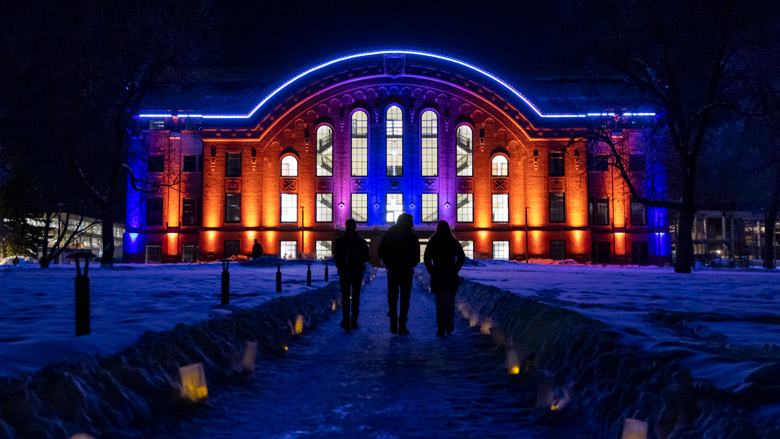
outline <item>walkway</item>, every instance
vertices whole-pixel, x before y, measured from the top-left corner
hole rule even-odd
[[[536,401],[536,382],[530,377],[506,375],[504,350],[457,315],[455,333],[443,339],[436,337],[435,307],[432,295],[416,287],[412,294],[409,324],[410,335],[404,337],[391,335],[386,314],[386,273],[381,269],[375,280],[362,291],[360,328],[347,334],[339,327],[340,313],[311,332],[304,332],[300,342],[292,344],[284,357],[264,359],[250,384],[214,388],[208,407],[159,437],[282,438],[406,438],[410,437],[443,438],[461,437],[466,438],[590,438],[595,436],[579,431],[580,420],[561,414],[551,423],[548,414],[533,408]]]

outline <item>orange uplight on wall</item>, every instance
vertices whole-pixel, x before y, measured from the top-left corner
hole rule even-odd
[[[530,256],[537,255],[541,255],[545,254],[545,247],[542,241],[542,232],[538,230],[529,231],[529,247],[528,251]]]
[[[625,233],[621,232],[614,232],[614,251],[615,255],[625,255],[626,239]]]
[[[586,232],[582,230],[577,230],[572,232],[572,236],[570,252],[576,254],[584,254],[587,252],[586,247]]]
[[[167,255],[178,255],[178,233],[173,232],[169,232],[167,235],[168,242],[167,245]]]

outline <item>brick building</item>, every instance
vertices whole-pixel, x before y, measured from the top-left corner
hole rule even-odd
[[[284,257],[329,258],[334,240],[348,218],[355,218],[361,235],[370,240],[372,263],[378,263],[377,250],[380,238],[401,211],[414,215],[415,229],[423,245],[441,219],[448,221],[470,257],[504,259],[545,258],[618,263],[662,263],[666,258],[668,243],[665,212],[632,203],[616,172],[584,142],[571,142],[572,132],[588,129],[589,113],[547,113],[503,80],[470,64],[439,55],[410,51],[362,53],[334,60],[305,71],[282,84],[252,108],[205,111],[210,104],[189,109],[173,100],[169,108],[144,111],[136,118],[139,134],[133,141],[130,165],[137,177],[161,185],[151,196],[129,188],[124,256],[130,262],[179,262],[248,254],[256,238],[267,252]],[[653,115],[638,109],[612,108],[626,122],[617,135],[626,136],[632,157],[632,172],[639,181],[650,180],[650,162],[644,159],[644,133],[637,121]]]

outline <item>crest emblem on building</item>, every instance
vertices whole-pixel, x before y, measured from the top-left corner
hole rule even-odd
[[[395,78],[399,77],[405,74],[405,55],[384,55],[384,66],[385,74],[390,77]]]

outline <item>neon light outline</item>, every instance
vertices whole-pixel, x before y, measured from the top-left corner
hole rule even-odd
[[[577,118],[609,116],[614,117],[614,113],[559,114],[545,114],[525,96],[499,77],[485,70],[466,62],[453,58],[429,52],[410,50],[381,50],[377,51],[362,52],[337,58],[323,63],[302,72],[285,82],[270,93],[247,114],[192,114],[178,115],[178,117],[200,117],[204,119],[249,119],[267,102],[289,85],[301,78],[316,71],[340,62],[362,57],[393,54],[414,55],[433,58],[457,64],[477,72],[495,81],[520,99],[534,111],[540,118]],[[641,112],[637,113],[623,113],[624,116],[650,117],[655,116],[655,112]],[[157,114],[142,114],[138,116],[144,118],[167,117],[173,117],[173,115]]]

